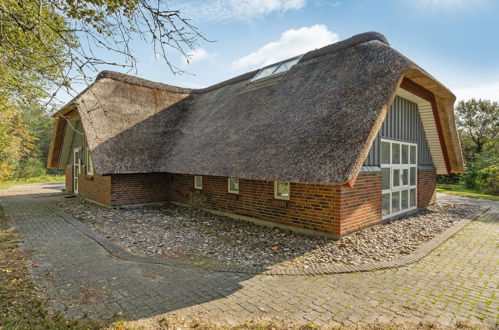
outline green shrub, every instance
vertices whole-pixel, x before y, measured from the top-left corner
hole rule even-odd
[[[477,190],[486,193],[497,194],[498,177],[499,158],[494,152],[482,152],[470,163],[466,172],[462,177],[464,185],[468,188]]]
[[[478,171],[476,177],[475,182],[476,188],[480,191],[484,193],[495,195],[499,195],[499,165],[495,164]]]
[[[18,173],[18,178],[25,179],[35,177],[42,176],[46,174],[46,169],[44,165],[40,159],[34,158],[27,158],[21,165],[20,171]]]

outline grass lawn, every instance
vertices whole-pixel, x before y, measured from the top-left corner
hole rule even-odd
[[[53,182],[64,181],[65,179],[64,175],[46,175],[44,176],[34,177],[32,178],[15,180],[0,182],[0,190],[6,189],[15,185],[29,184],[34,183],[40,183]]]
[[[442,193],[459,195],[461,196],[475,198],[489,199],[490,200],[499,201],[499,196],[491,195],[482,193],[473,189],[467,188],[460,184],[444,184],[440,185],[437,185],[437,191]]]
[[[59,314],[48,312],[42,300],[37,297],[36,292],[25,265],[26,254],[17,248],[17,238],[6,226],[0,217],[0,329],[97,329],[101,326],[93,321],[84,319],[78,320],[66,320]]]

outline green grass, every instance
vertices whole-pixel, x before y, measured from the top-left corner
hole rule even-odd
[[[64,181],[65,177],[62,175],[44,175],[46,176],[42,176],[25,179],[12,180],[1,182],[0,183],[0,190],[6,189],[13,186],[18,185],[37,183],[42,183],[53,182]]]
[[[437,186],[437,191],[442,193],[451,194],[467,197],[476,198],[487,199],[495,201],[499,201],[499,196],[481,193],[481,192],[468,188],[467,188],[460,184],[443,184]]]

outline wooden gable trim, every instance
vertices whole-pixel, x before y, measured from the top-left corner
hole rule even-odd
[[[436,126],[440,144],[444,158],[447,174],[451,174],[451,167],[447,148],[438,110],[434,94],[430,91],[419,85],[415,83],[411,80],[405,77],[401,82],[400,87],[409,92],[429,102],[430,102]]]

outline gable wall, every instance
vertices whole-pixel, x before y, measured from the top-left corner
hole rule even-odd
[[[379,132],[371,147],[370,151],[364,163],[367,166],[380,166],[380,156],[381,138],[389,138],[417,143],[418,145],[418,165],[432,165],[433,161],[425,134],[419,111],[417,104],[399,96],[396,96],[393,103],[390,108]]]

